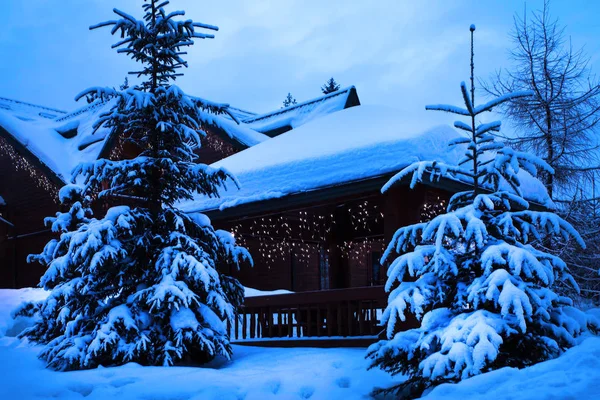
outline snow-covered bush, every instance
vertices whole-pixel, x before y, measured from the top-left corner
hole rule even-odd
[[[114,9],[119,18],[92,27],[112,26],[112,34],[120,34],[122,40],[114,46],[143,65],[135,74],[144,79],[137,87],[120,90],[97,88],[85,90],[77,98],[115,98],[115,106],[96,121],[96,127],[105,126],[112,129],[107,143],[126,143],[140,152],[135,158],[122,160],[101,159],[95,162],[80,165],[73,171],[73,182],[79,182],[81,187],[70,185],[61,190],[61,201],[70,206],[70,210],[47,220],[61,237],[48,243],[42,254],[31,256],[29,260],[44,263],[48,268],[40,284],[51,292],[46,300],[35,306],[24,307],[22,313],[39,311],[40,321],[21,335],[45,345],[40,356],[53,369],[66,370],[135,362],[146,365],[171,365],[179,361],[206,361],[220,354],[228,357],[232,354],[225,322],[234,318],[236,310],[243,300],[243,288],[236,280],[219,273],[250,259],[246,250],[236,246],[232,236],[222,231],[215,231],[206,216],[186,215],[174,207],[177,202],[195,195],[217,196],[218,190],[231,176],[225,171],[196,163],[195,151],[200,145],[201,127],[218,123],[213,115],[227,112],[227,106],[215,104],[187,95],[173,83],[180,68],[188,65],[181,58],[183,48],[192,45],[194,38],[209,38],[213,36],[198,32],[197,28],[217,30],[212,26],[176,18],[185,14],[181,11],[166,13],[164,9],[168,1],[146,0],[144,19],[140,20]],[[103,218],[93,218],[88,203],[95,196],[110,206]]]
[[[514,151],[497,141],[493,133],[500,129],[500,122],[476,124],[477,116],[510,99],[528,96],[528,92],[512,93],[479,106],[474,105],[473,63],[471,58],[471,83],[470,94],[465,83],[460,84],[465,108],[443,105],[427,106],[428,110],[439,110],[468,117],[469,123],[457,121],[454,127],[466,133],[465,137],[451,142],[451,146],[466,145],[465,157],[456,166],[433,161],[416,162],[402,170],[384,186],[383,191],[407,177],[412,177],[411,188],[425,179],[460,179],[471,183],[473,189],[455,194],[449,203],[447,212],[427,222],[401,228],[397,231],[382,258],[382,262],[390,263],[386,288],[390,295],[382,320],[387,326],[387,339],[370,346],[368,353],[373,367],[377,366],[393,374],[402,373],[408,377],[407,381],[391,389],[408,397],[420,395],[423,390],[440,383],[457,381],[504,366],[522,367],[556,356],[565,349],[574,345],[576,336],[589,328],[598,329],[598,322],[572,306],[571,299],[557,295],[553,289],[555,282],[560,281],[576,286],[565,263],[559,258],[532,247],[531,243],[552,236],[571,237],[585,246],[577,232],[566,222],[552,212],[531,210],[523,197],[518,173],[522,169],[535,176],[538,168],[552,170],[545,162],[530,154]],[[420,323],[417,328],[402,331],[402,322],[415,318]]]

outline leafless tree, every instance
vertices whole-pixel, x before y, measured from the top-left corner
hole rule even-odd
[[[532,13],[529,20],[526,10],[522,17],[515,16],[512,37],[515,46],[510,53],[513,64],[513,68],[498,71],[489,82],[482,82],[485,90],[495,96],[520,90],[531,90],[535,94],[529,98],[520,98],[505,104],[503,111],[514,127],[513,135],[505,138],[516,148],[532,152],[541,157],[555,169],[554,175],[544,173],[541,177],[553,200],[571,198],[600,167],[598,132],[600,117],[600,86],[588,68],[589,58],[582,49],[575,50],[557,19],[550,18],[549,2],[545,1],[543,9]]]
[[[596,190],[600,177],[600,85],[589,69],[589,58],[582,49],[574,49],[559,21],[550,16],[549,1],[545,1],[542,9],[531,13],[529,19],[526,9],[522,17],[515,15],[512,36],[514,46],[510,53],[513,64],[512,68],[498,71],[488,82],[481,82],[486,93],[497,96],[520,90],[531,90],[534,96],[516,99],[503,105],[502,111],[512,124],[512,135],[504,137],[513,147],[536,154],[553,167],[555,174],[542,173],[540,177],[563,215],[580,233],[586,242],[587,250],[581,250],[569,243],[544,243],[570,265],[573,274],[580,285],[583,296],[600,300],[600,198]]]

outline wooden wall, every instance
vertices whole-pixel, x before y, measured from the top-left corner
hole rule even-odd
[[[307,291],[320,289],[319,269],[319,251],[317,247],[311,248],[309,257],[299,258],[291,251],[280,252],[277,257],[271,257],[265,256],[261,250],[266,244],[261,245],[257,239],[249,239],[245,241],[245,246],[250,252],[253,258],[254,266],[242,265],[239,271],[231,271],[230,274],[235,277],[247,286],[263,290],[269,290],[284,289],[294,291]]]
[[[38,264],[30,264],[25,261],[28,254],[40,252],[52,236],[47,227],[44,226],[44,218],[55,214],[58,209],[58,205],[53,199],[53,194],[40,187],[27,171],[16,168],[10,157],[0,153],[0,194],[7,204],[3,208],[4,218],[14,224],[14,229],[0,222],[0,287],[23,287],[36,286],[45,268]]]
[[[255,229],[251,232],[246,228],[250,226],[264,226],[267,220],[276,220],[282,215],[290,215],[292,212],[217,223],[217,228],[228,230],[241,229],[241,235],[237,235],[239,244],[247,248],[253,257],[254,267],[246,266],[231,274],[246,286],[261,290],[287,289],[297,292],[315,290],[383,285],[386,281],[387,273],[386,266],[380,264],[381,256],[398,228],[419,222],[423,217],[423,202],[428,199],[448,198],[450,193],[420,186],[412,190],[405,186],[400,186],[390,190],[384,195],[374,193],[355,199],[344,198],[321,206],[314,205],[299,211],[305,215],[331,215],[335,220],[335,224],[324,241],[311,247],[307,240],[316,240],[299,235],[294,239],[297,243],[304,239],[303,246],[309,248],[309,257],[298,257],[288,248],[275,247],[270,251],[265,251],[270,235],[269,230]],[[375,206],[366,213],[380,213],[384,216],[368,229],[356,229],[351,220],[359,205],[366,201]],[[324,284],[320,275],[324,255],[329,265],[328,272],[329,276],[328,284]],[[257,231],[263,235],[257,237]]]
[[[305,249],[301,255],[292,248],[283,248],[264,238],[246,237],[243,244],[253,256],[254,267],[242,266],[240,270],[229,272],[247,286],[262,290],[288,289],[297,292],[384,284],[386,277],[385,265],[377,272],[378,260],[398,227],[418,222],[421,217],[421,208],[424,200],[431,197],[449,198],[449,193],[420,186],[413,190],[400,185],[383,195],[378,192],[331,200],[324,204],[311,206],[303,209],[303,217],[306,222],[307,215],[331,217],[336,222],[331,230],[318,238],[301,236],[295,239],[296,244],[301,241]],[[27,254],[40,252],[53,235],[43,223],[44,218],[55,214],[59,206],[53,199],[53,194],[40,187],[27,171],[17,169],[10,158],[0,153],[0,194],[8,204],[1,210],[3,217],[14,224],[14,229],[0,222],[0,287],[17,287],[36,286],[45,269],[42,265],[26,263]],[[369,212],[383,215],[382,219],[369,229],[362,232],[353,225],[352,217],[360,204],[369,201],[378,208]],[[237,221],[223,221],[216,224],[216,228],[231,230]],[[211,162],[210,157],[217,157],[214,148],[206,148],[202,162]],[[297,227],[303,223],[296,213],[296,219],[289,220]],[[278,247],[268,251],[263,251],[268,246]],[[289,215],[299,210],[282,213]],[[305,228],[303,235],[311,230]],[[346,251],[339,250],[346,245]]]

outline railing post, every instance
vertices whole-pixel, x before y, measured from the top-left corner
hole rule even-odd
[[[267,309],[268,330],[268,335],[271,339],[273,336],[273,322],[272,309],[270,305]]]
[[[311,309],[309,304],[306,309],[307,317],[307,323],[306,332],[306,336],[311,336],[311,325],[312,321],[311,314]]]
[[[370,334],[374,334],[376,329],[375,326],[377,322],[376,312],[375,301],[373,300],[369,303],[371,304],[370,313],[370,318],[369,322],[370,330]]]
[[[260,338],[263,337],[264,330],[263,329],[264,319],[263,308],[261,307],[262,308],[258,308],[256,324],[256,338]]]
[[[316,326],[317,336],[320,337],[321,335],[322,325],[323,321],[321,317],[322,317],[321,312],[321,306],[319,305],[317,305],[317,322]]]
[[[343,331],[342,318],[342,303],[340,300],[337,304],[337,335],[340,336],[346,336]]]
[[[357,311],[359,323],[359,335],[364,335],[364,321],[365,317],[363,313],[362,303],[359,299],[357,307]]]
[[[247,337],[247,322],[248,310],[246,307],[244,314],[243,313],[242,330],[242,335],[243,339],[246,339]]]
[[[243,307],[240,314],[236,314],[234,324],[235,333],[234,334],[235,339],[238,339],[239,337],[239,319],[244,316],[244,310]]]
[[[333,318],[332,307],[331,303],[328,303],[327,306],[327,319],[326,321],[328,336],[334,336],[332,335],[333,331]]]
[[[283,326],[283,315],[282,310],[281,308],[277,308],[278,320],[278,337],[282,337],[283,336],[282,332]]]
[[[302,336],[301,329],[301,323],[302,319],[300,306],[297,306],[296,311],[296,334],[298,338]]]
[[[354,317],[352,308],[352,302],[348,300],[347,305],[347,324],[348,322],[347,329],[347,334],[348,336],[352,336],[352,326],[354,321]]]

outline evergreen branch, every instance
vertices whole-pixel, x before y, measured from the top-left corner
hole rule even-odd
[[[428,110],[442,111],[451,113],[465,116],[469,116],[471,115],[468,110],[458,107],[450,105],[440,104],[436,104],[438,105],[428,105],[425,107],[427,111]]]
[[[465,105],[469,113],[469,115],[473,115],[474,113],[473,104],[471,99],[465,82],[463,81],[460,86],[461,87],[461,91]]]

